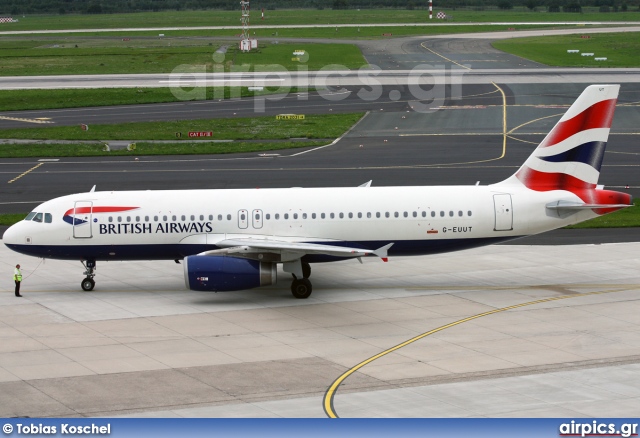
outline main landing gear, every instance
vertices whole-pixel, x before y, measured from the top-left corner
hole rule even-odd
[[[301,262],[303,278],[298,279],[295,274],[292,274],[293,278],[294,278],[291,285],[291,291],[294,297],[298,299],[306,299],[311,295],[312,291],[312,285],[308,278],[311,273],[311,268],[309,263]]]
[[[83,267],[84,265],[86,269],[84,273],[86,276],[81,283],[81,288],[85,291],[90,291],[94,289],[95,285],[94,277],[95,275],[96,263],[95,261],[87,260],[86,263],[82,261]]]

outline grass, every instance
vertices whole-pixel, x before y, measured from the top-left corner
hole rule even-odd
[[[47,157],[99,157],[122,156],[169,155],[195,155],[218,154],[260,152],[326,145],[328,141],[279,141],[275,142],[226,142],[222,143],[204,142],[182,142],[157,144],[144,142],[137,142],[135,151],[130,152],[125,149],[113,150],[105,153],[101,144],[36,144],[0,145],[0,157],[5,158],[30,157],[34,158]]]
[[[361,118],[363,113],[350,114],[307,115],[304,120],[277,120],[273,117],[229,118],[225,119],[207,119],[179,121],[146,122],[94,125],[90,125],[88,132],[77,126],[44,127],[0,130],[0,138],[46,140],[176,140],[176,132],[182,132],[184,139],[189,131],[213,131],[212,140],[276,140],[294,138],[335,138],[341,135]]]
[[[640,227],[640,199],[634,199],[634,206],[623,209],[613,213],[602,216],[574,225],[565,228],[570,229],[605,228]]]
[[[579,35],[521,38],[500,41],[496,41],[492,44],[497,49],[541,63],[552,66],[581,67],[640,67],[640,39],[638,34],[618,33],[616,34],[593,34],[588,38],[583,38]],[[595,57],[606,57],[607,61],[595,61]],[[580,50],[580,53],[569,54],[566,50]],[[580,56],[583,52],[594,53],[594,56]]]
[[[240,10],[231,11],[212,10],[198,11],[177,11],[145,12],[125,14],[69,15],[28,15],[24,17],[17,16],[20,22],[3,25],[3,30],[14,30],[18,31],[33,30],[96,29],[130,28],[151,27],[239,26]],[[265,20],[259,20],[260,12],[254,9],[251,21],[252,25],[342,24],[385,23],[402,23],[429,22],[427,9],[410,10],[404,9],[351,9],[345,10],[289,9],[265,10]],[[640,16],[637,12],[637,7],[631,7],[635,11],[612,13],[599,13],[596,8],[584,8],[585,13],[558,13],[532,12],[522,8],[518,8],[510,11],[490,10],[481,11],[453,10],[436,6],[434,14],[442,9],[457,22],[541,21],[639,21]],[[434,18],[431,22],[442,22]]]
[[[184,101],[183,96],[171,88],[100,88],[98,89],[64,89],[30,90],[0,90],[0,111],[11,111],[104,106],[158,103]],[[209,87],[205,88],[184,88],[190,95],[199,97],[190,100],[210,100],[224,98],[248,97],[271,94],[275,92],[284,92],[277,87],[267,87],[262,91],[251,91],[246,87]],[[294,93],[305,91],[313,91],[313,89],[300,89],[293,87],[287,92]]]
[[[19,213],[17,214],[0,214],[0,226],[10,226],[22,220],[26,217],[27,213]]]
[[[199,45],[186,45],[182,40],[173,43],[167,42],[164,46],[154,47],[144,47],[140,44],[124,47],[118,44],[120,40],[112,40],[106,39],[99,45],[94,42],[92,47],[84,47],[82,43],[69,42],[64,44],[42,44],[42,40],[32,40],[30,48],[13,48],[8,40],[3,42],[5,47],[0,50],[0,76],[49,75],[129,74],[187,72],[200,73],[230,71],[283,71],[296,70],[302,65],[311,70],[318,70],[337,61],[344,69],[356,69],[367,64],[359,49],[355,45],[343,44],[298,44],[283,44],[261,43],[257,50],[242,54],[235,45],[230,47],[225,55],[214,54],[219,45],[210,45],[204,41]],[[308,61],[302,63],[293,59],[293,50],[304,49],[309,54]]]

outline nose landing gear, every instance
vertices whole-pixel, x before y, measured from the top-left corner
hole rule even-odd
[[[95,275],[96,263],[95,261],[87,260],[86,263],[82,261],[83,267],[84,265],[86,269],[83,274],[87,277],[83,279],[81,283],[81,288],[85,291],[90,291],[94,289],[95,285],[94,277]]]

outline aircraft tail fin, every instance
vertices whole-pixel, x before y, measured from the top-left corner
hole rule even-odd
[[[603,190],[597,186],[598,180],[618,96],[620,85],[592,85],[587,87],[515,174],[503,182],[509,184],[521,184],[534,191],[543,192],[558,190],[570,191],[580,197],[585,204],[629,204],[632,198],[627,194]]]

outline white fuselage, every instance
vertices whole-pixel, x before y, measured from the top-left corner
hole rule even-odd
[[[412,255],[436,253],[485,245],[554,229],[597,216],[589,209],[563,218],[545,208],[546,203],[560,199],[579,200],[575,195],[564,191],[536,192],[517,185],[498,184],[486,186],[316,188],[162,191],[93,192],[64,196],[42,204],[33,211],[51,215],[51,222],[21,221],[5,233],[4,242],[13,249],[33,256],[68,259],[101,260],[176,259],[216,248],[216,242],[235,237],[275,238],[295,242],[331,243],[373,249],[393,242],[389,255]],[[328,259],[313,258],[309,261],[324,261]]]

